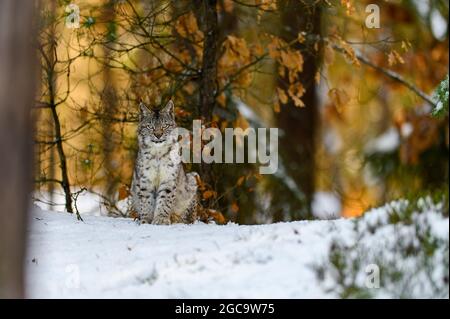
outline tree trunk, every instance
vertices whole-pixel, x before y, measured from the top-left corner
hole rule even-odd
[[[57,111],[57,107],[53,98],[52,98],[50,102],[51,113],[53,118],[54,125],[55,131],[56,144],[58,155],[60,160],[60,164],[62,179],[62,187],[64,191],[65,195],[65,206],[68,213],[73,213],[71,192],[67,166],[67,158],[64,151],[63,144],[60,119]],[[52,92],[51,94],[53,97],[54,95]]]
[[[219,46],[218,45],[218,18],[216,6],[218,1],[214,0],[202,0],[201,5],[202,18],[201,25],[203,25],[202,30],[204,34],[204,43],[200,87],[200,95],[199,114],[207,124],[211,123],[213,108],[214,110],[217,88],[217,62]]]
[[[0,4],[0,148],[2,152],[0,159],[0,265],[0,298],[19,298],[24,297],[24,278],[23,274],[25,250],[25,239],[27,220],[27,213],[30,203],[30,193],[32,186],[32,157],[33,151],[32,126],[30,110],[34,102],[35,88],[35,52],[32,46],[34,31],[33,25],[34,21],[35,2],[27,0],[2,0]]]
[[[286,174],[293,178],[299,189],[304,195],[300,209],[302,216],[293,216],[291,211],[291,219],[312,217],[311,212],[311,204],[315,187],[315,167],[314,162],[316,133],[318,126],[318,115],[317,106],[318,100],[316,94],[315,76],[318,69],[318,59],[317,52],[310,52],[313,48],[303,50],[304,66],[301,76],[301,80],[306,92],[302,99],[306,107],[297,108],[291,100],[283,107],[277,118],[278,127],[285,132],[280,138],[280,155],[286,170]],[[284,0],[280,2],[282,31],[280,35],[286,42],[290,42],[297,38],[299,32],[305,31],[309,34],[320,35],[320,8],[311,1],[302,1]],[[306,49],[304,45],[296,44],[296,49]],[[288,82],[287,78],[280,78],[279,83]]]
[[[54,145],[53,144],[49,151],[49,161],[48,178],[53,181],[57,179],[56,172],[56,154]],[[55,139],[54,134],[55,130],[54,125],[51,114],[47,112],[42,112],[42,115],[48,117],[48,121],[47,133],[46,131],[48,137],[47,142],[54,142]],[[47,56],[52,56],[55,49],[55,30],[53,27],[52,30],[49,34],[48,38],[48,42],[53,44],[48,45]],[[50,206],[55,203],[55,186],[57,186],[55,182],[50,182],[48,188]],[[51,0],[49,8],[52,19],[56,17],[56,0]]]
[[[114,80],[114,75],[109,66],[112,52],[111,48],[115,39],[114,29],[115,18],[114,1],[110,0],[105,5],[103,9],[103,20],[108,22],[108,32],[107,36],[108,44],[103,46],[103,52],[105,61],[105,65],[103,71],[103,81],[104,85],[102,97],[103,111],[104,117],[101,124],[102,132],[102,142],[104,158],[104,166],[106,181],[106,196],[109,201],[113,203],[116,187],[119,180],[117,170],[117,165],[114,165],[114,152],[116,143],[115,140],[115,135],[114,124],[111,119],[116,115],[117,109],[117,99]]]
[[[199,93],[199,99],[198,114],[201,118],[206,126],[211,125],[213,111],[216,103],[217,83],[217,61],[219,53],[219,34],[218,25],[217,0],[203,0],[196,3],[201,17],[200,25],[204,27],[202,29],[204,36],[203,55]],[[213,188],[215,188],[211,164],[202,163],[200,165],[200,173],[202,180]],[[212,204],[208,202],[208,207]]]

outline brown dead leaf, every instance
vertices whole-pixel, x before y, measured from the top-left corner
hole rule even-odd
[[[329,45],[326,45],[324,49],[324,60],[326,65],[332,65],[334,61],[335,57],[335,53],[333,48]]]
[[[203,192],[202,196],[205,200],[210,198],[214,198],[218,195],[217,194],[216,192],[211,190],[206,190],[208,191]]]
[[[197,175],[195,176],[198,187],[199,190],[202,191],[206,189],[206,187],[204,183],[200,177],[200,176]]]
[[[281,63],[290,70],[297,72],[301,72],[303,69],[303,62],[304,62],[302,54],[298,51],[290,50],[288,51],[282,51],[280,55],[281,59]]]
[[[275,113],[279,113],[281,110],[280,104],[279,101],[275,101],[274,106],[274,111]]]
[[[321,79],[321,75],[319,71],[317,71],[315,75],[315,80],[316,84],[319,84]]]
[[[238,213],[239,209],[239,207],[237,203],[238,202],[233,202],[230,207],[230,208],[233,213]]]
[[[405,62],[404,60],[397,51],[394,50],[390,52],[388,56],[388,60],[389,66],[393,66],[397,64],[404,64]]]
[[[279,100],[282,104],[286,104],[288,101],[288,97],[286,93],[283,89],[277,87],[277,92]]]
[[[223,8],[225,12],[230,13],[233,11],[234,6],[234,2],[231,0],[224,0],[223,3]]]
[[[332,88],[328,93],[328,95],[330,99],[335,106],[338,111],[338,112],[342,112],[343,108],[349,103],[350,99],[346,92],[344,90],[336,88]]]
[[[129,197],[130,193],[129,189],[127,185],[123,185],[119,188],[118,193],[118,199],[120,200],[127,199],[125,198]]]
[[[226,220],[222,213],[218,211],[211,209],[202,209],[201,213],[200,214],[200,220],[204,222],[210,222],[208,221],[213,220],[218,224],[225,224],[226,222]]]
[[[240,176],[236,184],[237,186],[241,186],[245,180],[246,177],[245,176],[241,176],[241,178]]]
[[[134,219],[136,219],[134,220],[139,219],[139,215],[136,211],[132,211],[129,213],[129,217]]]
[[[222,92],[219,96],[217,96],[216,100],[220,106],[225,108],[226,104],[226,97],[225,93]]]

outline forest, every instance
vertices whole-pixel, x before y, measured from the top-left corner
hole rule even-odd
[[[204,222],[219,225],[256,225],[316,220],[340,220],[336,236],[356,219],[355,234],[372,237],[349,246],[330,237],[330,244],[323,247],[327,260],[314,268],[318,283],[334,277],[333,297],[448,297],[448,212],[449,148],[448,96],[449,76],[449,2],[444,0],[182,0],[39,0],[0,2],[0,49],[0,66],[1,144],[0,173],[6,177],[1,183],[1,227],[11,229],[0,234],[0,242],[15,240],[22,253],[12,253],[0,243],[0,265],[8,258],[13,266],[25,262],[24,271],[34,274],[27,266],[35,256],[25,255],[52,246],[43,236],[42,246],[33,248],[24,235],[36,222],[31,220],[27,202],[45,218],[56,223],[58,212],[64,212],[64,227],[71,223],[86,223],[93,216],[107,217],[107,223],[132,223],[138,216],[128,209],[138,148],[138,126],[142,103],[157,111],[173,100],[176,125],[195,133],[194,123],[201,120],[200,131],[216,132],[192,148],[207,152],[210,138],[231,128],[238,133],[234,138],[236,148],[251,147],[251,138],[239,134],[251,128],[269,140],[269,129],[277,129],[276,149],[257,149],[265,155],[275,154],[277,167],[273,173],[261,174],[262,161],[248,150],[240,161],[219,156],[220,162],[190,161],[182,164],[186,172],[197,172],[199,202],[205,210]],[[383,243],[392,256],[374,250],[379,266],[400,269],[405,276],[384,278],[382,282],[388,289],[377,295],[363,287],[352,272],[366,265],[366,246],[390,237],[374,234],[374,229],[401,225],[418,230],[398,244]],[[23,296],[25,284],[21,271],[17,270],[15,281],[8,284],[0,272],[0,296]],[[429,290],[408,289],[407,275],[423,268],[429,267],[417,281],[429,283]],[[419,260],[411,269],[395,263],[410,255]],[[39,284],[31,284],[34,296],[54,296],[55,290],[33,290]],[[432,220],[437,218],[447,225],[434,233]],[[312,244],[315,235],[311,224],[304,229]],[[329,296],[320,294],[298,295],[292,289],[290,297]],[[430,269],[440,271],[439,279],[427,275]],[[138,290],[126,296],[146,296],[146,291]],[[405,243],[418,238],[419,245],[412,248]],[[13,17],[20,14],[26,23],[19,25]],[[274,233],[283,233],[282,224],[275,224]],[[393,236],[403,236],[405,232],[393,230]],[[388,216],[371,223],[377,214]],[[348,276],[353,278],[351,285],[343,278]],[[364,257],[353,258],[352,250]],[[167,287],[167,295],[177,295]],[[91,291],[91,296],[98,296],[100,292]],[[427,217],[426,211],[439,217]],[[86,235],[82,231],[75,241]]]
[[[448,183],[448,127],[445,118],[429,117],[437,103],[431,94],[448,73],[448,14],[445,1],[436,1],[426,14],[414,1],[384,4],[379,29],[364,26],[371,18],[366,11],[367,1],[266,1],[244,2],[225,0],[216,2],[188,1],[79,1],[75,10],[65,1],[43,1],[41,12],[38,53],[41,64],[40,92],[33,112],[37,122],[35,140],[35,198],[55,207],[59,206],[68,212],[76,212],[75,200],[81,191],[96,194],[107,209],[125,197],[130,186],[137,146],[136,133],[139,100],[157,108],[173,98],[178,125],[191,129],[193,119],[201,119],[206,127],[241,127],[277,127],[282,132],[279,141],[279,168],[276,174],[261,176],[254,164],[195,164],[187,169],[200,172],[203,205],[217,209],[228,220],[249,224],[314,218],[313,204],[319,205],[322,197],[338,203],[333,216],[359,216],[368,208],[425,189],[440,189]],[[63,195],[64,201],[55,201],[55,192]],[[78,17],[76,29],[71,23],[74,17]]]

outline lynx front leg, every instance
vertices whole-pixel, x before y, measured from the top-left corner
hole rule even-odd
[[[186,210],[183,215],[183,219],[184,223],[193,223],[197,218],[198,203],[197,192],[197,179],[198,175],[195,171],[190,173],[186,174],[186,194],[189,199],[188,204]]]
[[[141,223],[151,223],[154,217],[155,200],[153,194],[149,193],[140,196],[140,206],[138,210],[137,209],[140,219]]]
[[[155,200],[153,192],[143,187],[138,183],[133,182],[132,187],[132,208],[138,213],[141,223],[151,223],[153,219],[154,213],[155,204]]]
[[[156,202],[152,224],[161,225],[166,225],[170,224],[170,214],[171,214],[174,202],[176,190],[176,184],[175,180],[171,180],[161,184],[157,191]]]

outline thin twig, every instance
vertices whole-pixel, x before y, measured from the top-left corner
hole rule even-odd
[[[391,70],[382,67],[377,65],[372,62],[366,57],[359,52],[355,51],[355,55],[356,59],[362,63],[374,69],[393,80],[401,84],[413,92],[433,107],[436,107],[436,104],[431,97],[416,86],[407,80],[401,75]],[[340,53],[344,53],[345,51],[343,48],[335,44],[332,44],[333,49]]]

